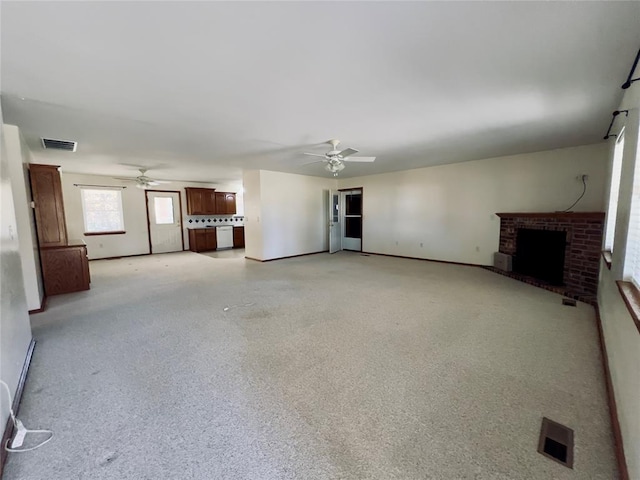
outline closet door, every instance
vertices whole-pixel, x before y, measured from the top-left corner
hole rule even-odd
[[[30,164],[29,168],[32,193],[35,209],[35,216],[38,240],[41,248],[63,246],[67,246],[67,235],[61,182],[58,166]]]

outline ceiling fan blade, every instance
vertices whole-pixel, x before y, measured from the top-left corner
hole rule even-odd
[[[134,177],[111,177],[114,179],[128,181],[136,181],[136,178]]]
[[[326,157],[326,155],[324,154],[308,153],[304,152],[303,154],[305,155],[314,156],[322,157]]]
[[[344,158],[349,157],[349,156],[359,152],[360,151],[352,148],[348,148],[344,150],[343,150],[337,154],[344,159]]]
[[[325,160],[319,160],[308,162],[301,164],[301,166],[309,165],[314,164],[321,163],[325,163],[327,162],[326,158]]]
[[[158,184],[167,184],[172,183],[171,181],[159,180],[151,180],[154,182]]]
[[[371,162],[375,161],[376,157],[350,157],[341,159],[345,162]]]

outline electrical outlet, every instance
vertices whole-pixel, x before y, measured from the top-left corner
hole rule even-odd
[[[475,247],[476,252],[480,252],[480,247],[478,246]]]
[[[423,247],[423,243],[420,243],[420,247],[422,248]]]
[[[396,246],[398,246],[398,241],[395,242]]]

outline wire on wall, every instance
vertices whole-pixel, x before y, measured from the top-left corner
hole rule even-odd
[[[563,212],[568,212],[583,198],[585,194],[587,189],[587,185],[586,181],[587,179],[587,175],[582,174],[581,178],[583,185],[583,190],[581,194],[575,202],[569,207],[567,209],[562,211]]]

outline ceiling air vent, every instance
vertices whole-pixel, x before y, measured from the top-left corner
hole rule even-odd
[[[68,151],[75,152],[77,147],[77,142],[68,141],[53,139],[42,138],[43,147],[46,149],[50,149],[63,150]]]

